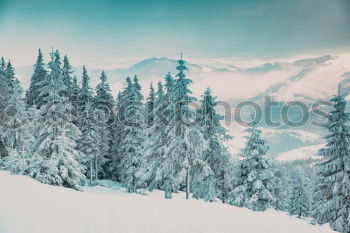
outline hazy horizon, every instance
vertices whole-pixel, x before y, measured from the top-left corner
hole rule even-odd
[[[16,67],[35,63],[37,49],[41,47],[47,59],[52,46],[60,51],[62,55],[66,54],[71,58],[72,63],[80,66],[84,64],[92,68],[115,68],[116,64],[139,60],[150,57],[167,57],[176,58],[182,52],[190,59],[237,57],[249,59],[268,59],[293,56],[308,53],[321,53],[325,51],[340,50],[350,47],[350,31],[348,27],[350,20],[350,2],[345,0],[329,0],[263,1],[259,0],[247,1],[229,0],[215,1],[204,1],[192,0],[180,5],[171,0],[131,1],[114,1],[110,0],[94,1],[76,1],[30,0],[26,1],[10,0],[0,0],[0,29],[2,33],[0,40],[0,55],[10,59]]]

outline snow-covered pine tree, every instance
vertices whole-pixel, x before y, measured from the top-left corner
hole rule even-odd
[[[104,71],[101,74],[100,79],[100,83],[97,85],[96,90],[96,102],[97,100],[99,104],[105,105],[108,109],[107,109],[110,113],[114,113],[115,102],[113,97],[111,93],[110,87],[108,82],[108,78]]]
[[[75,76],[73,76],[72,81],[72,101],[74,105],[78,105],[78,103],[77,103],[79,99],[78,97],[80,90],[80,88],[78,82],[78,78]]]
[[[9,93],[9,88],[8,83],[6,77],[6,71],[5,73],[6,68],[6,64],[4,58],[2,57],[0,61],[0,94],[1,92],[0,99],[0,126],[5,120],[5,110],[7,106],[7,104]],[[0,130],[0,158],[6,157],[8,153],[5,147],[4,138],[2,133]]]
[[[19,81],[15,76],[14,69],[10,61],[6,64],[4,59],[2,57],[0,65],[0,77],[1,89],[2,93],[0,103],[0,133],[1,137],[0,141],[0,148],[2,156],[7,155],[13,150],[19,153],[23,151],[24,137],[25,139],[24,133],[25,129],[23,126],[26,119],[26,113],[25,104],[22,100],[22,95],[23,91],[20,85]]]
[[[161,103],[163,101],[164,95],[163,85],[161,81],[159,81],[158,84],[157,93],[156,91],[156,96],[155,107]]]
[[[229,203],[240,207],[246,207],[256,211],[264,211],[269,208],[277,208],[279,196],[278,196],[280,185],[280,180],[276,175],[276,170],[270,160],[264,157],[267,153],[269,148],[266,141],[261,136],[262,131],[258,127],[258,123],[252,122],[246,131],[250,135],[246,137],[247,139],[246,146],[242,149],[241,154],[243,160],[239,161],[237,165],[237,172],[234,178],[234,188],[229,194],[228,199]]]
[[[139,79],[137,75],[135,75],[133,81],[134,81],[134,85],[138,92],[141,94],[142,87],[141,86],[139,83]]]
[[[96,184],[100,173],[102,173],[102,167],[106,161],[105,157],[108,150],[108,138],[106,134],[108,133],[105,129],[99,122],[107,121],[106,120],[105,112],[99,109],[94,109],[93,116],[87,121],[82,129],[82,136],[79,141],[79,150],[83,152],[84,156],[82,161],[86,167],[87,175],[90,179],[90,185]],[[88,106],[93,102],[88,102],[86,106],[89,110],[92,107]]]
[[[228,166],[230,163],[231,157],[226,147],[223,143],[232,138],[224,127],[222,127],[220,121],[224,119],[224,117],[216,112],[215,108],[217,104],[215,100],[217,98],[212,96],[210,88],[207,88],[204,93],[200,108],[198,111],[198,124],[209,148],[203,154],[203,159],[209,166],[212,171],[209,175],[211,174],[215,177],[205,177],[206,182],[199,182],[194,189],[199,189],[199,192],[197,192],[198,198],[202,198],[209,193],[205,187],[200,187],[205,184],[213,193],[211,194],[212,200],[219,196],[224,204],[226,202],[227,192],[227,184],[230,179],[228,173]],[[211,184],[207,183],[210,181],[214,182]]]
[[[4,143],[8,151],[15,150],[19,153],[24,150],[22,148],[23,142],[22,137],[25,129],[24,125],[27,120],[26,108],[25,103],[22,98],[23,92],[19,81],[15,76],[14,69],[9,61],[6,71],[7,89],[8,96],[6,101],[7,105],[5,111],[3,115],[2,124],[0,124],[0,129],[2,133]]]
[[[132,83],[128,77],[127,79],[127,85],[122,95],[122,105],[119,110],[120,118],[122,126],[120,134],[121,135],[121,139],[119,143],[118,154],[120,158],[120,162],[118,166],[120,180],[127,188],[128,192],[135,192],[138,187],[139,187],[140,179],[138,175],[141,168],[142,157],[141,153],[143,149],[145,137],[144,129],[145,127],[144,120],[145,116],[142,101],[143,97],[140,91],[142,89],[137,84],[137,82]]]
[[[171,76],[170,72],[168,72],[165,77],[165,85],[166,91],[168,94],[171,93],[175,85],[175,81],[173,77]]]
[[[150,88],[149,96],[148,96],[146,104],[146,122],[148,127],[151,127],[153,125],[154,121],[154,117],[155,113],[154,114],[155,104],[155,92],[153,87],[153,83],[151,83]]]
[[[349,198],[350,192],[350,154],[349,149],[350,141],[349,118],[349,114],[346,110],[346,105],[345,94],[341,93],[340,86],[337,93],[331,100],[333,104],[333,109],[327,117],[329,122],[326,126],[328,134],[325,138],[327,142],[325,148],[321,149],[319,153],[324,159],[324,160],[316,165],[317,167],[318,179],[316,185],[314,196],[314,201],[315,205],[313,215],[317,223],[322,224],[329,223],[332,228],[339,232],[346,233],[350,232],[350,222],[349,224],[350,214],[349,210],[350,206]]]
[[[166,138],[164,140],[163,151],[160,151],[163,155],[154,168],[153,174],[156,174],[157,180],[161,180],[163,183],[162,185],[165,192],[165,198],[172,198],[172,192],[179,190],[181,185],[185,184],[186,190],[186,198],[189,199],[191,177],[190,176],[191,168],[195,166],[199,166],[202,161],[199,156],[206,146],[202,144],[201,135],[192,121],[195,115],[193,110],[191,110],[189,105],[197,99],[189,95],[192,93],[188,87],[192,81],[186,78],[184,71],[188,70],[185,65],[185,61],[181,59],[178,61],[179,65],[177,67],[178,72],[175,86],[171,87],[169,76],[167,82],[166,106],[163,112],[166,119],[164,130]]]
[[[158,189],[169,190],[165,192],[165,198],[171,198],[171,193],[178,190],[172,189],[172,184],[169,184],[170,180],[167,173],[167,167],[166,163],[171,161],[167,157],[164,152],[166,140],[166,135],[164,129],[166,125],[166,119],[165,110],[168,102],[165,101],[166,98],[164,94],[163,90],[163,86],[161,82],[159,82],[156,97],[154,104],[154,113],[153,124],[149,126],[146,130],[148,136],[145,141],[144,151],[142,152],[144,157],[142,169],[140,171],[143,182],[149,184],[147,188],[151,191],[158,188]]]
[[[114,134],[113,133],[111,154],[112,156],[112,162],[110,172],[110,177],[115,180],[120,181],[121,181],[120,175],[120,168],[119,170],[121,160],[120,149],[119,151],[121,141],[124,136],[123,137],[124,127],[125,109],[128,105],[128,98],[127,98],[133,87],[133,84],[130,77],[127,77],[124,89],[120,92],[118,94],[116,100],[116,117],[114,122],[113,120],[113,124],[112,126]]]
[[[63,62],[62,73],[64,82],[67,88],[65,94],[69,99],[69,100],[73,101],[73,90],[74,92],[73,85],[73,79],[72,75],[73,73],[72,66],[71,66],[67,55],[65,56],[64,57]]]
[[[93,92],[91,87],[90,86],[90,77],[89,77],[85,66],[83,66],[82,77],[82,84],[80,90],[79,88],[78,97],[78,105],[77,112],[78,120],[77,124],[79,128],[82,132],[84,135],[84,128],[89,122],[87,121],[90,121],[89,116],[90,118],[89,112],[92,105],[93,99]]]
[[[85,177],[84,174],[84,166],[80,164],[82,155],[80,151],[76,149],[78,140],[81,134],[78,128],[72,122],[71,106],[68,100],[64,95],[66,87],[63,78],[59,53],[57,51],[51,54],[51,62],[49,63],[50,73],[44,81],[45,82],[41,89],[40,97],[44,99],[45,104],[41,106],[40,110],[34,118],[34,127],[33,131],[36,136],[36,141],[33,146],[36,148],[30,160],[28,170],[28,174],[39,181],[44,183],[68,187],[76,189],[80,189],[80,185]]]
[[[83,66],[82,79],[82,85],[79,91],[78,96],[78,120],[77,124],[80,130],[82,135],[78,142],[78,146],[79,150],[84,154],[82,162],[86,168],[86,176],[90,178],[90,183],[91,185],[95,182],[98,175],[96,172],[97,168],[96,164],[98,164],[98,159],[100,155],[99,134],[99,127],[94,120],[94,98],[92,89],[90,86],[90,78],[88,74],[85,66]]]
[[[293,188],[292,188],[289,200],[288,212],[292,215],[295,215],[299,217],[308,217],[310,213],[311,201],[311,195],[309,185],[310,182],[304,173],[303,175],[302,172],[294,169],[293,174]]]
[[[98,123],[100,127],[100,156],[101,160],[99,164],[102,166],[100,170],[102,177],[111,178],[109,171],[111,170],[112,154],[111,156],[112,140],[115,134],[113,124],[116,119],[115,112],[115,102],[111,93],[110,87],[108,81],[108,79],[104,71],[103,71],[100,78],[101,82],[97,85],[96,90],[96,96],[94,100],[94,106],[98,111],[96,114]]]
[[[47,71],[46,71],[44,62],[43,55],[40,49],[38,51],[38,55],[36,63],[34,66],[34,73],[31,78],[30,86],[26,94],[26,99],[28,106],[38,105],[37,106],[38,109],[44,104],[42,98],[43,97],[40,97],[41,90],[46,82],[44,82],[47,76]]]
[[[112,143],[111,148],[111,159],[109,162],[108,169],[105,169],[106,175],[109,178],[118,181],[120,181],[119,166],[121,157],[119,155],[119,147],[121,140],[122,136],[121,133],[123,130],[124,125],[122,123],[120,119],[121,114],[122,116],[123,97],[123,93],[126,89],[124,87],[124,91],[118,93],[117,95],[115,107],[115,111],[116,115],[114,120],[111,125],[113,134],[112,133],[111,139]],[[131,85],[131,81],[130,84],[128,85]]]

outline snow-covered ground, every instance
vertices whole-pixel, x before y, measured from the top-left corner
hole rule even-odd
[[[109,182],[104,182],[105,187],[101,186],[85,188],[85,192],[80,192],[69,189],[42,184],[28,177],[11,175],[0,170],[0,233],[141,233],[219,233],[223,232],[252,233],[332,233],[328,226],[313,226],[305,220],[296,218],[271,210],[264,212],[253,212],[249,210],[219,203],[207,203],[201,200],[185,200],[183,193],[174,196],[174,200],[164,200],[162,192],[155,192],[145,195],[125,193],[121,187]]]

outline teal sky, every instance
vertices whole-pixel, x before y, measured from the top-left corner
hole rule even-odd
[[[188,57],[261,57],[276,57],[317,51],[346,48],[350,47],[350,1],[346,0],[228,0],[189,0],[181,1],[159,0],[127,1],[109,0],[0,0],[0,55],[12,59],[17,66],[34,63],[36,51],[40,46],[47,54],[52,46],[69,55],[74,64],[86,64],[91,67],[112,67],[122,59],[129,59],[159,56],[176,57],[182,50]]]

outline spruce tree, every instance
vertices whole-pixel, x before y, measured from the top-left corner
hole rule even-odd
[[[146,122],[149,128],[150,127],[153,125],[154,121],[154,117],[155,99],[155,94],[153,86],[153,83],[151,83],[150,88],[149,96],[148,96],[146,104]]]
[[[99,131],[98,126],[94,120],[94,100],[92,88],[90,86],[90,78],[88,74],[85,66],[83,66],[82,79],[82,85],[79,91],[78,96],[78,110],[77,117],[78,115],[78,120],[77,124],[82,134],[78,142],[78,146],[79,150],[84,154],[82,162],[86,168],[86,174],[90,179],[91,185],[95,181],[98,174],[96,172],[95,162],[99,155],[99,147],[98,142],[99,138]]]
[[[129,102],[128,98],[134,87],[130,77],[127,77],[124,89],[118,93],[115,106],[116,114],[115,120],[113,121],[112,126],[113,133],[112,137],[111,158],[112,156],[111,164],[109,172],[111,178],[120,182],[121,180],[121,174],[119,169],[121,161],[121,156],[120,145],[124,137],[125,121],[126,116],[125,115],[125,110],[128,106]]]
[[[84,167],[80,164],[82,153],[76,149],[78,140],[81,134],[79,129],[72,123],[73,116],[71,113],[71,107],[68,100],[64,95],[66,86],[64,83],[59,54],[59,52],[51,54],[51,62],[49,63],[50,73],[46,79],[40,94],[41,97],[45,96],[45,104],[41,106],[40,110],[34,118],[33,132],[36,136],[35,149],[29,163],[28,174],[39,181],[45,183],[79,189],[84,177]]]
[[[6,109],[8,105],[9,91],[9,86],[6,77],[6,64],[4,58],[2,57],[0,61],[0,91],[1,95],[0,96],[0,120],[1,122],[5,121],[5,109]],[[0,158],[6,157],[8,153],[5,147],[4,138],[4,136],[0,129]]]
[[[139,172],[141,168],[142,156],[142,151],[143,149],[145,136],[144,131],[144,111],[142,101],[143,97],[139,90],[141,90],[137,83],[132,83],[128,77],[127,82],[127,86],[123,93],[121,109],[119,111],[122,127],[120,132],[121,138],[119,143],[118,154],[120,163],[118,165],[119,175],[118,175],[121,181],[127,188],[128,192],[135,192],[139,186],[140,181]]]
[[[163,87],[160,81],[158,84],[157,97],[154,104],[153,109],[154,113],[153,124],[149,126],[146,130],[148,136],[145,141],[145,144],[143,152],[144,157],[142,169],[142,176],[143,182],[148,184],[147,188],[151,191],[155,189],[169,190],[165,192],[165,198],[171,198],[171,192],[176,192],[172,188],[172,184],[169,184],[170,180],[167,176],[166,170],[169,165],[164,165],[170,161],[165,153],[164,154],[166,139],[165,128],[167,124],[166,123],[165,108],[166,110],[167,105],[163,91]]]
[[[73,76],[72,81],[72,100],[73,104],[78,105],[78,103],[77,103],[79,99],[78,97],[80,90],[80,88],[78,82],[78,78],[75,76]]]
[[[188,87],[192,81],[186,78],[184,71],[186,71],[185,61],[181,59],[177,68],[178,72],[175,85],[171,87],[168,75],[166,101],[164,112],[165,120],[159,119],[165,123],[163,138],[158,143],[156,139],[152,144],[154,145],[159,144],[158,152],[161,156],[153,162],[149,170],[154,183],[162,186],[165,192],[165,198],[172,198],[172,192],[178,191],[181,185],[185,185],[186,189],[186,198],[189,199],[191,177],[190,176],[191,168],[198,166],[203,169],[203,165],[200,156],[206,145],[202,144],[201,135],[197,128],[191,122],[194,118],[194,111],[191,110],[189,105],[197,99],[190,96],[191,92]]]
[[[163,85],[161,81],[158,82],[158,87],[156,95],[156,101],[155,105],[161,105],[159,104],[163,101],[164,95]]]
[[[333,109],[327,117],[328,123],[326,126],[328,134],[325,138],[327,142],[326,147],[320,150],[320,155],[325,159],[317,164],[317,168],[318,178],[314,196],[315,207],[313,215],[317,223],[322,224],[329,223],[334,230],[345,233],[350,232],[350,226],[349,222],[350,216],[349,212],[350,206],[349,198],[350,192],[350,159],[349,144],[350,140],[349,121],[349,114],[346,110],[345,94],[342,94],[339,86],[338,90],[338,94],[331,99]]]
[[[27,105],[31,106],[36,105],[38,109],[40,108],[43,103],[42,96],[40,96],[41,90],[42,89],[44,84],[46,83],[45,80],[47,77],[47,71],[46,71],[44,62],[43,55],[40,49],[38,51],[38,55],[36,63],[34,66],[34,73],[31,78],[30,86],[26,94]]]
[[[289,199],[289,204],[288,211],[291,215],[295,215],[299,217],[308,217],[310,213],[311,201],[311,196],[309,188],[309,184],[310,182],[305,176],[305,174],[302,174],[301,171],[294,171],[293,174],[293,181],[291,193]]]
[[[171,75],[169,71],[165,77],[165,83],[166,91],[167,93],[171,93],[175,85],[175,81],[173,77]]]
[[[69,99],[69,100],[73,101],[74,100],[73,91],[74,91],[73,86],[73,80],[72,73],[73,75],[72,67],[70,64],[68,57],[69,56],[64,56],[63,62],[62,73],[65,86],[66,84],[67,89],[65,93],[65,94]]]
[[[103,169],[100,169],[102,177],[111,178],[111,174],[108,172],[111,170],[112,162],[112,156],[111,152],[112,148],[112,139],[114,138],[115,132],[113,126],[115,119],[116,121],[115,110],[115,102],[111,93],[110,87],[108,81],[108,79],[104,71],[103,71],[100,78],[101,82],[97,85],[96,90],[96,96],[94,100],[94,104],[95,108],[99,110],[97,115],[99,116],[98,120],[100,135],[102,140],[100,144],[100,155],[103,160],[103,164],[101,160],[100,163]]]
[[[203,197],[203,195],[207,195],[207,192],[205,191],[205,187],[199,187],[203,184],[207,185],[208,187],[213,186],[215,187],[210,189],[215,193],[212,196],[215,198],[219,196],[224,204],[227,196],[227,184],[229,179],[228,175],[228,171],[227,167],[229,164],[231,157],[227,149],[223,143],[232,138],[228,134],[227,130],[221,126],[221,122],[224,118],[223,116],[217,113],[215,108],[217,105],[216,100],[215,102],[216,97],[213,97],[209,88],[204,93],[203,98],[200,109],[198,111],[198,124],[205,139],[209,147],[203,154],[203,159],[209,166],[213,173],[214,177],[205,177],[206,182],[199,182],[198,187],[203,192],[198,197]],[[214,184],[207,184],[210,180]]]
[[[14,70],[10,62],[9,62],[6,69],[7,91],[8,94],[6,103],[7,105],[3,116],[2,123],[0,126],[0,130],[2,131],[3,139],[4,143],[8,150],[15,150],[19,151],[23,142],[21,138],[24,129],[23,126],[27,118],[25,104],[22,98],[23,91],[20,85],[19,81],[15,76]]]
[[[258,128],[258,124],[256,122],[252,122],[246,131],[250,135],[246,137],[247,139],[246,146],[242,149],[241,154],[243,160],[239,161],[237,165],[237,171],[234,180],[234,189],[230,192],[228,197],[229,203],[241,207],[246,207],[256,211],[264,211],[270,208],[277,208],[279,200],[280,179],[276,175],[276,170],[270,160],[264,157],[267,153],[269,148],[266,141],[261,136],[262,131]]]
[[[87,73],[86,67],[84,66],[83,65],[82,85],[80,91],[79,89],[78,98],[78,103],[77,115],[79,120],[78,122],[78,126],[82,132],[83,130],[84,132],[84,127],[87,127],[90,116],[90,111],[92,107],[93,99],[93,92],[90,86],[90,78]]]

